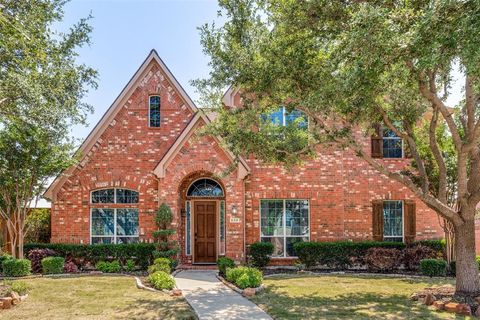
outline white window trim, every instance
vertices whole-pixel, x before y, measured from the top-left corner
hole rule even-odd
[[[161,109],[161,99],[160,95],[149,95],[148,98],[148,127],[150,128],[160,128],[161,126],[161,112],[160,115],[160,125],[158,127],[156,126],[151,126],[150,118],[151,108],[150,110],[151,105],[150,100],[151,97],[159,97],[160,100],[159,109]],[[159,111],[160,113],[160,110]]]
[[[297,259],[297,256],[286,256],[287,252],[286,241],[287,237],[294,238],[303,238],[306,236],[289,236],[285,235],[286,227],[286,201],[307,201],[308,205],[308,241],[310,241],[311,235],[311,214],[310,209],[311,211],[310,199],[306,199],[302,198],[303,199],[291,198],[266,198],[264,199],[260,199],[259,214],[260,219],[259,223],[260,233],[260,242],[262,241],[262,237],[265,238],[273,238],[279,236],[262,236],[262,220],[261,205],[262,201],[283,201],[283,218],[282,216],[283,222],[283,235],[281,236],[283,239],[284,249],[283,256],[271,256],[272,259]]]
[[[405,158],[404,141],[401,137],[385,137],[382,131],[382,139],[385,140],[400,140],[401,142],[401,156],[400,158],[392,157],[385,157],[383,150],[383,145],[382,143],[382,148],[383,158],[388,159],[401,159]],[[384,129],[386,128],[382,129],[382,130],[386,130]]]
[[[139,234],[134,236],[130,235],[120,236],[117,235],[117,210],[128,209],[132,209],[137,210],[138,216],[138,222],[139,220],[139,212],[138,208],[91,208],[90,211],[90,231],[89,229],[90,236],[89,238],[90,244],[93,244],[92,238],[100,238],[113,237],[114,241],[113,240],[113,244],[117,244],[117,238],[139,238]],[[92,220],[93,210],[113,210],[114,212],[114,234],[112,235],[92,235]]]
[[[140,197],[140,195],[139,191],[133,189],[125,188],[119,188],[115,187],[113,188],[103,188],[92,190],[90,192],[90,204],[96,205],[100,205],[117,204],[117,188],[118,189],[133,191],[138,193],[138,197]],[[109,190],[112,189],[114,190],[114,202],[102,203],[100,202],[96,203],[92,202],[93,196],[93,192],[104,190]],[[140,200],[140,198],[138,202],[130,203],[118,203],[118,204],[127,205],[131,205],[138,204]]]
[[[385,202],[401,202],[402,206],[402,243],[405,243],[405,228],[404,209],[404,201],[402,200],[384,200],[383,203],[384,206]],[[399,238],[399,236],[387,236],[383,235],[383,239],[388,239]],[[382,207],[383,214],[385,214],[383,210],[384,210]]]

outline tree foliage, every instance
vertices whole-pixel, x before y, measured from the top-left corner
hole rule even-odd
[[[476,207],[480,199],[480,37],[480,3],[474,0],[460,1],[435,0],[425,1],[366,1],[222,0],[220,14],[225,22],[219,26],[214,23],[200,27],[203,50],[211,59],[210,78],[195,81],[210,108],[215,108],[219,116],[208,132],[221,135],[230,149],[237,155],[253,152],[264,161],[295,165],[317,153],[319,144],[326,143],[349,148],[383,174],[402,183],[427,205],[454,226],[456,235],[457,265],[463,265],[457,277],[457,292],[480,292],[480,285],[475,266],[474,222]],[[412,164],[399,171],[392,171],[380,160],[372,158],[369,149],[362,142],[374,132],[371,126],[378,122],[402,138],[412,156]],[[289,133],[274,134],[269,130],[262,130],[262,115],[275,109],[284,104],[288,110],[299,109],[309,116],[310,127],[307,133],[299,128],[282,128]],[[242,108],[224,108],[217,93],[228,86],[241,89]],[[455,106],[446,105],[457,68],[464,82],[463,99]]]

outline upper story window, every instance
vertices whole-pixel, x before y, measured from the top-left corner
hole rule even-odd
[[[402,158],[403,156],[403,140],[395,134],[392,130],[388,129],[384,129],[383,132],[383,157],[386,158]]]
[[[267,120],[274,124],[282,126],[286,126],[297,121],[300,128],[308,128],[308,120],[305,114],[298,110],[293,110],[289,112],[283,105],[278,110],[274,111],[263,117],[264,120]]]
[[[149,126],[152,127],[160,127],[160,96],[150,96],[149,101]]]
[[[108,204],[116,203],[123,204],[134,203],[138,203],[139,199],[139,193],[136,191],[127,189],[115,188],[107,189],[96,190],[91,192],[91,203],[110,203]]]
[[[187,192],[187,196],[192,197],[223,197],[224,193],[222,188],[215,180],[204,178],[206,179],[199,179],[192,183]]]

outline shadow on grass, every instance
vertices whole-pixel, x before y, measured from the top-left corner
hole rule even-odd
[[[170,319],[193,320],[197,318],[192,310],[182,298],[174,298],[170,300],[143,299],[141,298],[136,300],[128,306],[124,306],[120,307],[116,314],[115,319],[138,319],[147,320]]]
[[[456,316],[451,314],[441,313],[427,307],[411,300],[403,294],[388,294],[367,292],[363,293],[359,292],[351,293],[338,294],[338,292],[332,292],[331,296],[317,295],[317,292],[305,293],[305,295],[286,295],[284,286],[277,286],[273,284],[269,284],[265,292],[251,299],[271,315],[275,319],[456,319],[464,319],[464,316]]]

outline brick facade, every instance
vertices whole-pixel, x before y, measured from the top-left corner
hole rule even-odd
[[[420,202],[406,187],[381,175],[351,151],[319,146],[317,158],[308,162],[304,166],[287,171],[282,168],[263,164],[251,157],[245,160],[250,170],[244,179],[238,167],[225,176],[226,169],[232,166],[232,159],[216,137],[198,135],[198,129],[205,125],[205,117],[195,116],[198,112],[185,97],[182,90],[161,63],[156,53],[152,51],[151,58],[144,61],[143,71],[122,100],[115,108],[118,109],[103,131],[97,136],[79,164],[57,180],[47,192],[53,200],[52,211],[52,242],[90,243],[90,209],[96,207],[113,207],[121,205],[90,204],[90,191],[110,187],[121,187],[139,191],[139,203],[126,206],[139,208],[139,235],[141,241],[151,242],[155,228],[153,216],[160,203],[165,202],[172,208],[177,235],[181,248],[181,263],[192,263],[192,257],[185,254],[185,213],[186,189],[196,178],[211,177],[218,181],[225,191],[225,196],[217,201],[225,200],[226,255],[240,261],[245,259],[245,246],[260,239],[259,218],[260,199],[308,199],[310,203],[310,239],[320,241],[372,239],[372,200],[379,199],[416,200],[416,239],[435,239],[443,236],[437,215]],[[161,124],[159,128],[149,128],[148,123],[148,97],[158,93],[161,97]],[[178,149],[164,168],[164,176],[158,176],[154,171],[161,160],[174,147]],[[407,160],[386,160],[392,169],[404,166]],[[190,133],[180,146],[173,146],[189,127]],[[359,134],[359,139],[363,139],[366,150],[370,150],[370,141]],[[276,263],[286,262],[280,259]]]

